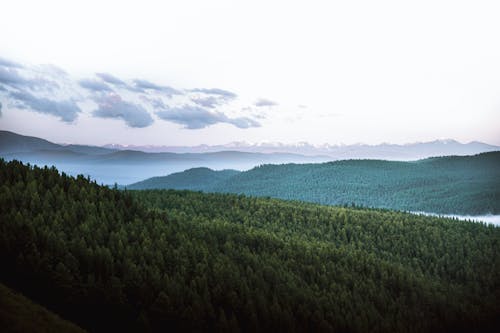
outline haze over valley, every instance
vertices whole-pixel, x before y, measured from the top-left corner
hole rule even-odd
[[[191,168],[204,167],[216,170],[231,169],[242,171],[266,164],[305,163],[318,163],[346,159],[416,160],[436,156],[460,155],[460,156],[500,150],[500,147],[478,142],[463,144],[453,140],[438,140],[430,142],[401,145],[390,144],[370,145],[315,146],[306,144],[294,145],[275,144],[255,145],[235,145],[182,147],[105,145],[101,147],[78,144],[58,144],[39,138],[25,136],[6,131],[0,131],[0,156],[7,160],[16,159],[33,164],[55,166],[62,171],[74,176],[81,174],[88,176],[100,183],[107,185],[119,184],[128,185],[151,177],[168,175],[172,173],[184,171]]]

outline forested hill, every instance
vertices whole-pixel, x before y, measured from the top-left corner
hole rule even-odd
[[[174,189],[197,190],[202,190],[209,191],[216,185],[238,174],[240,171],[232,170],[227,170],[215,171],[205,167],[201,168],[195,168],[189,169],[183,172],[175,173],[165,177],[153,177],[143,181],[134,184],[130,189]]]
[[[127,186],[130,189],[173,188],[245,194],[255,196],[266,196],[284,199],[298,200],[331,205],[349,205],[354,204],[362,206],[426,212],[472,215],[500,213],[500,152],[492,152],[469,156],[457,156],[432,158],[411,162],[402,162],[375,160],[348,160],[317,164],[299,164],[263,165],[234,175],[228,174],[214,178],[215,174],[207,174],[203,179],[189,177],[191,170],[178,174],[160,177]]]
[[[56,169],[27,167],[16,161],[7,163],[0,161],[0,281],[28,296],[38,303],[93,332],[125,331],[266,332],[498,332],[500,321],[498,302],[500,298],[500,228],[485,224],[422,216],[384,210],[332,207],[231,194],[209,194],[185,191],[120,191],[101,186],[83,177],[74,178],[59,174]]]
[[[32,332],[49,333],[53,332],[76,333],[85,333],[85,331],[72,323],[63,319],[37,304],[31,301],[22,295],[15,292],[1,283],[0,284],[0,326],[3,333],[13,333]]]

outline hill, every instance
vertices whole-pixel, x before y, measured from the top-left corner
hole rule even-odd
[[[26,136],[21,135],[7,131],[0,131],[0,154],[18,153],[31,152],[41,150],[45,150],[60,149],[61,146],[53,143],[46,140],[34,137]]]
[[[154,189],[168,189],[201,190],[210,190],[213,186],[238,174],[240,171],[232,170],[227,170],[215,171],[208,168],[193,168],[182,172],[174,173],[165,177],[154,177],[134,184],[126,187],[129,189],[135,190],[156,188]]]
[[[62,319],[58,316],[20,294],[0,283],[0,323],[3,333],[14,333],[33,332],[48,333],[53,332],[84,333],[85,331],[72,323]]]
[[[120,191],[101,186],[82,177],[74,178],[59,174],[56,169],[28,167],[18,162],[0,162],[0,280],[90,331],[186,331],[299,332],[310,331],[343,332],[496,332],[500,326],[498,308],[500,272],[500,228],[484,224],[415,215],[385,210],[334,207],[229,194],[208,194],[185,191]]]
[[[357,205],[369,207],[386,208],[401,210],[456,214],[500,214],[500,151],[470,156],[437,157],[411,162],[403,162],[372,160],[348,160],[317,164],[301,164],[263,165],[228,177],[212,178],[208,172],[205,178],[191,178],[192,171],[188,170],[183,173],[151,179],[127,186],[131,189],[175,188],[243,194],[255,196],[266,196],[290,200],[298,200],[331,205]]]

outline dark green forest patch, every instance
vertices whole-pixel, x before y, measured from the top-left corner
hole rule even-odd
[[[71,178],[52,168],[29,167],[15,161],[7,163],[0,161],[0,280],[51,310],[91,331],[320,331],[354,332],[495,331],[500,327],[498,301],[500,297],[500,228],[491,225],[415,215],[386,210],[335,207],[230,194],[208,194],[186,191],[120,191],[101,186],[83,177]]]

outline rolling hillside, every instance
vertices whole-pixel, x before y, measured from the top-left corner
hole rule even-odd
[[[202,190],[209,191],[214,186],[240,173],[239,171],[233,170],[227,170],[215,171],[208,168],[193,168],[183,172],[175,173],[165,177],[155,177],[139,182],[127,187],[128,189],[177,189],[194,190],[198,191]]]
[[[374,160],[350,160],[316,164],[300,164],[264,165],[238,174],[215,178],[215,174],[207,173],[203,179],[190,177],[191,171],[164,177],[159,177],[127,186],[130,189],[141,189],[168,188],[201,190],[209,192],[222,192],[243,194],[255,196],[266,196],[291,200],[298,200],[331,205],[356,205],[403,210],[463,214],[500,214],[500,151],[470,156],[461,156],[430,158],[413,162],[401,162]]]
[[[0,280],[62,316],[93,332],[121,331],[238,332],[498,332],[499,326],[500,228],[489,225],[382,210],[334,207],[229,194],[208,194],[185,191],[120,191],[101,186],[82,177],[74,178],[59,174],[55,169],[29,168],[16,161],[7,163],[0,160]],[[35,322],[37,313],[19,312],[23,322]]]

